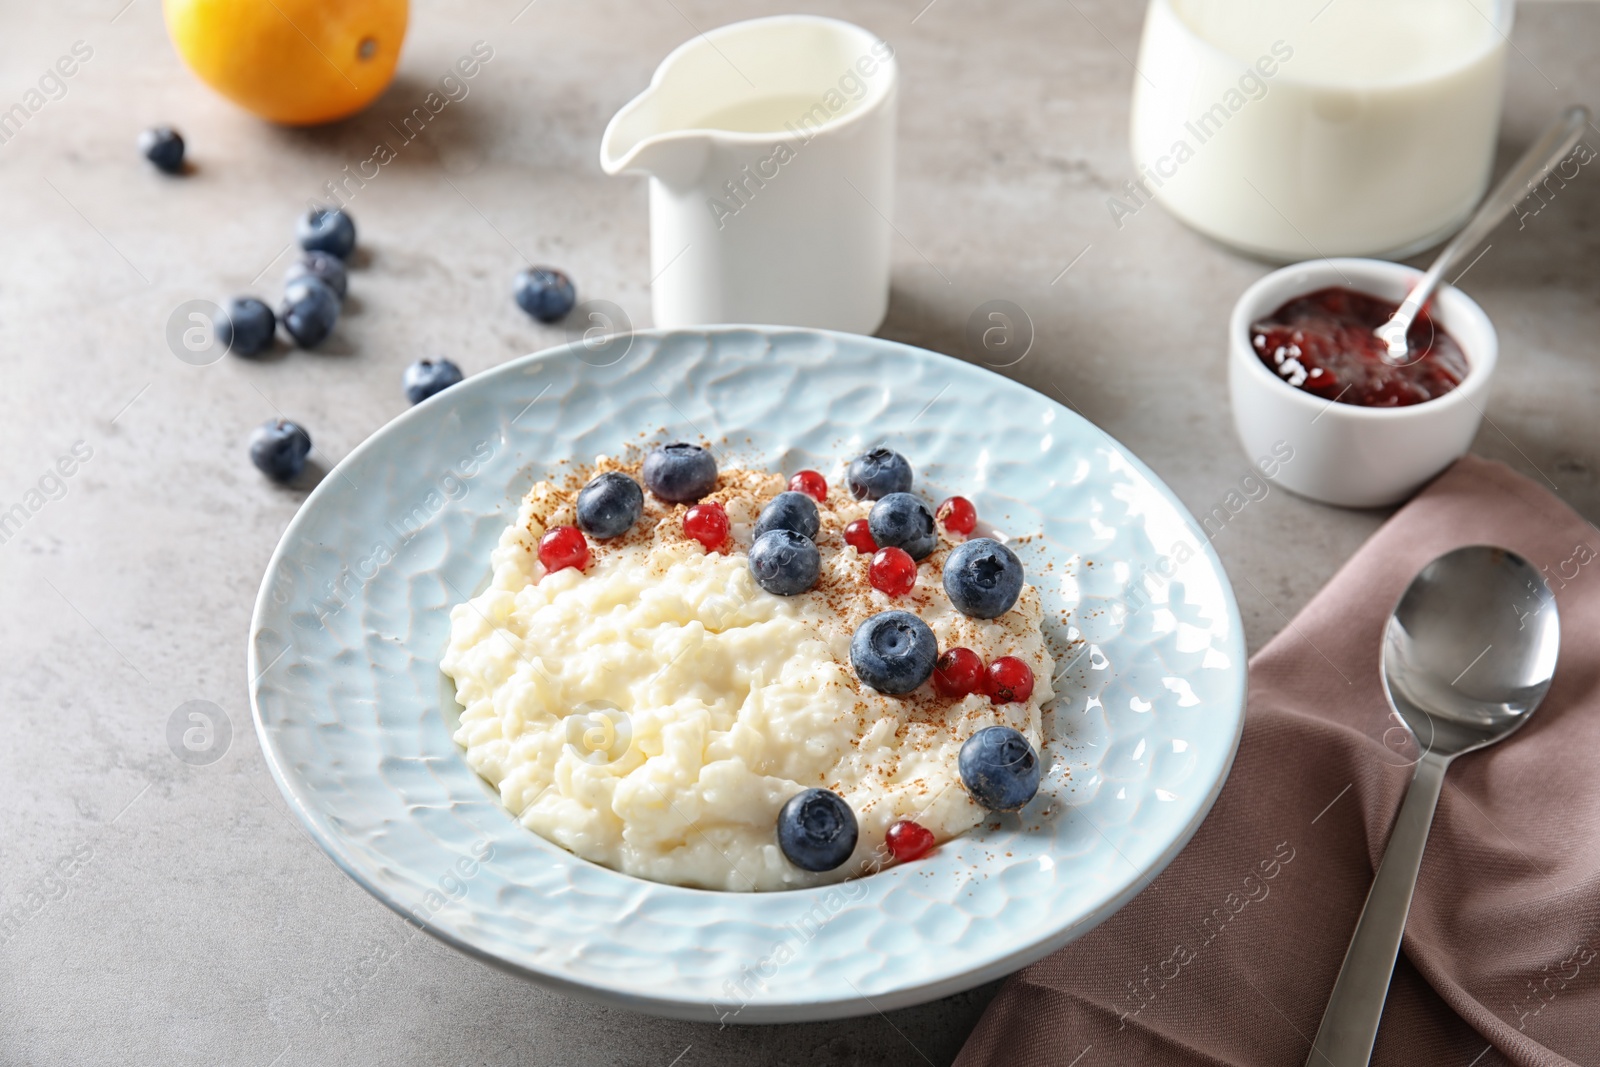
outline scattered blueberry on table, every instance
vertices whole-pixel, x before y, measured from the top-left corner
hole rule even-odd
[[[958,759],[959,774],[968,792],[977,803],[992,811],[1009,812],[1022,808],[1036,795],[1040,781],[1041,769],[1038,756],[1026,737],[1011,727],[996,725],[976,731],[962,746]]]
[[[620,536],[632,528],[642,515],[644,502],[643,491],[635,480],[622,472],[610,471],[601,474],[590,480],[576,496],[577,525],[590,536],[600,539],[607,539]]]
[[[646,487],[659,498],[672,503],[694,503],[714,489],[717,482],[717,468],[715,458],[707,448],[684,442],[674,442],[653,449],[648,453],[643,464],[642,475]]]
[[[297,479],[304,470],[312,444],[309,434],[298,424],[286,419],[279,418],[267,421],[253,432],[249,447],[251,460],[256,467],[273,480],[286,483]]]
[[[348,292],[348,274],[343,260],[326,251],[310,251],[290,265],[284,281],[288,284],[308,276],[316,278],[329,286],[342,303]]]
[[[296,231],[297,239],[303,250],[327,252],[341,259],[347,259],[355,247],[356,235],[354,223],[350,215],[342,209],[322,207],[310,208],[297,222]]]
[[[272,309],[261,300],[250,296],[238,296],[229,299],[222,318],[215,325],[217,340],[233,353],[242,356],[255,356],[269,349],[273,343],[276,326],[276,317]]]
[[[137,144],[142,155],[159,169],[168,174],[179,174],[183,171],[185,155],[185,144],[181,135],[170,126],[159,126],[142,131]]]
[[[339,299],[328,285],[308,274],[286,285],[283,301],[279,308],[278,317],[289,334],[300,347],[312,348],[322,343],[331,333],[339,315]]]
[[[995,618],[1005,613],[1015,604],[1024,583],[1024,572],[1021,562],[1010,548],[990,538],[974,538],[957,545],[945,559],[943,586],[953,605],[964,614],[976,618]]]
[[[757,538],[772,529],[788,529],[814,540],[820,528],[820,515],[814,499],[805,493],[791,490],[780,493],[764,506],[753,528],[752,537]]]
[[[548,324],[561,320],[573,309],[576,299],[575,288],[569,277],[559,269],[544,267],[532,267],[521,270],[516,276],[514,284],[514,297],[517,304],[528,314],[539,321]]]
[[[814,586],[820,574],[820,553],[811,539],[793,530],[777,528],[764,533],[753,542],[748,555],[749,569],[762,589],[775,595],[792,596],[805,592]]]
[[[913,475],[910,463],[903,455],[889,448],[876,448],[852,460],[847,469],[846,480],[848,488],[856,499],[877,500],[892,493],[909,492],[913,483]]]
[[[937,547],[938,542],[933,513],[920,498],[908,492],[893,492],[879,498],[868,515],[869,530],[875,543],[881,548],[891,546],[901,548],[916,560],[923,559]]]
[[[778,843],[786,858],[797,867],[812,872],[823,872],[835,869],[846,862],[855,849],[859,832],[857,820],[849,805],[837,794],[825,789],[811,788],[796,794],[780,810],[777,826]]]
[[[450,360],[442,357],[434,360],[425,359],[416,361],[407,367],[403,375],[403,388],[408,401],[413,404],[418,404],[445,389],[462,381],[464,377],[460,367]]]
[[[871,688],[890,695],[901,695],[913,691],[932,676],[938,653],[937,639],[927,624],[919,617],[907,611],[891,610],[871,616],[857,628],[850,645],[850,660],[859,679]]]

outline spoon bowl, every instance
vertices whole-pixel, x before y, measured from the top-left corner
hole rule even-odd
[[[1381,674],[1388,700],[1421,747],[1415,770],[1332,992],[1307,1063],[1308,1067],[1365,1067],[1369,1062],[1432,820],[1450,762],[1458,756],[1504,739],[1523,725],[1544,698],[1552,682],[1559,646],[1559,619],[1553,595],[1536,568],[1509,549],[1479,545],[1454,549],[1425,566],[1404,592],[1387,623],[1381,655]]]
[[[1494,546],[1467,546],[1438,557],[1416,576],[1399,601],[1387,625],[1382,653],[1382,675],[1389,702],[1425,750],[1451,757],[1497,742],[1519,728],[1542,700],[1551,683],[1559,644],[1559,624],[1552,593],[1535,567],[1516,554]]]

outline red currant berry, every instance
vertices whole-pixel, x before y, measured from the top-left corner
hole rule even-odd
[[[972,534],[976,526],[977,516],[974,505],[964,497],[954,496],[942,501],[935,514],[945,529],[952,533],[967,536]]]
[[[539,542],[538,557],[548,573],[568,568],[585,569],[590,561],[590,550],[585,536],[576,526],[565,525],[552,527],[544,533]]]
[[[869,566],[869,581],[872,587],[892,597],[903,596],[914,587],[917,575],[917,564],[907,552],[900,548],[892,546],[878,550],[873,556]]]
[[[984,690],[995,704],[1025,702],[1031,697],[1034,687],[1034,674],[1029,666],[1018,658],[1007,656],[994,660],[986,670]]]
[[[863,555],[871,555],[877,551],[877,545],[870,532],[868,520],[860,519],[847,524],[844,531],[844,541]]]
[[[682,520],[684,532],[690,537],[702,543],[708,551],[716,549],[727,539],[729,531],[729,519],[722,505],[715,502],[708,502],[690,507]]]
[[[945,651],[936,661],[933,679],[936,692],[943,697],[959,699],[983,689],[984,677],[984,666],[981,658],[973,651],[964,647],[957,647]]]
[[[908,820],[901,820],[891,825],[886,835],[886,843],[897,862],[909,862],[920,858],[930,851],[936,843],[933,833],[916,822]]]
[[[817,471],[808,469],[796,473],[790,480],[788,484],[789,490],[805,493],[820,502],[826,501],[828,487],[825,478]]]

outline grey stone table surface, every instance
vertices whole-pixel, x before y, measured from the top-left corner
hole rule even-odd
[[[614,300],[641,326],[649,321],[645,188],[637,180],[605,178],[596,161],[599,132],[668,50],[698,30],[779,7],[694,0],[426,0],[416,6],[398,80],[368,113],[325,129],[289,130],[262,125],[195,83],[167,44],[157,0],[5,1],[0,7],[0,109],[11,107],[74,44],[92,54],[0,144],[0,510],[26,505],[0,546],[0,940],[0,1064],[554,1064],[943,1063],[951,1060],[997,986],[891,1014],[825,1024],[756,1028],[666,1022],[557,996],[459,955],[412,930],[333,867],[295,823],[264,767],[246,704],[245,641],[252,600],[271,549],[305,493],[266,484],[245,457],[248,430],[280,410],[305,422],[333,462],[404,408],[399,372],[419,356],[448,353],[470,373],[566,339],[513,307],[509,279],[526,259],[566,267],[585,296]],[[979,303],[1005,297],[1025,308],[1037,334],[1032,352],[1006,373],[1075,407],[1143,457],[1197,513],[1221,503],[1251,471],[1232,433],[1224,380],[1224,327],[1233,299],[1268,267],[1217,248],[1153,207],[1115,226],[1105,201],[1131,174],[1125,129],[1142,5],[1128,0],[1025,5],[971,0],[861,0],[817,5],[889,38],[903,62],[893,301],[882,335],[967,359],[962,330]],[[1504,347],[1498,385],[1475,449],[1546,484],[1590,519],[1600,519],[1597,179],[1583,174],[1535,217],[1503,226],[1462,284],[1496,321]],[[177,360],[163,338],[169,315],[181,302],[250,290],[276,297],[295,214],[382,140],[399,148],[351,201],[364,243],[344,319],[326,349],[196,367]],[[1326,508],[1274,491],[1247,504],[1214,540],[1235,584],[1252,650],[1274,635],[1385,516]],[[1565,102],[1600,103],[1600,7],[1554,1],[1521,7],[1511,52],[1501,165]],[[222,758],[200,767],[175,759],[166,731],[175,709],[193,699],[220,705],[232,730]],[[478,40],[494,49],[480,73],[409,143],[393,127]],[[160,121],[182,128],[196,168],[179,181],[155,173],[133,150],[138,131]]]

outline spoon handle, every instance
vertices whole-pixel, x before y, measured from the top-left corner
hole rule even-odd
[[[1365,1067],[1369,1063],[1434,812],[1450,759],[1427,751],[1419,761],[1353,935],[1311,1051],[1306,1067]]]
[[[1566,157],[1578,140],[1589,120],[1589,113],[1583,106],[1573,106],[1564,110],[1485,198],[1471,219],[1439,255],[1385,326],[1379,336],[1388,341],[1391,334],[1398,339],[1403,353],[1406,333],[1419,311],[1424,307],[1439,284],[1444,273],[1480,244],[1513,208],[1531,193],[1535,184]]]

